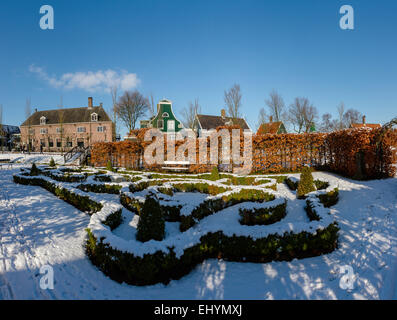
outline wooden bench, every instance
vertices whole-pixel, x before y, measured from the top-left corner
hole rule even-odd
[[[164,165],[174,165],[189,166],[190,164],[190,162],[188,161],[164,161]],[[180,171],[185,171],[190,169],[187,167],[171,167],[165,166],[161,168],[164,170],[175,171],[175,172]]]

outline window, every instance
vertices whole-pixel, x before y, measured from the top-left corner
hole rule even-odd
[[[42,116],[40,119],[40,125],[45,125],[46,123],[46,117]]]
[[[102,132],[106,131],[106,127],[102,126],[98,126],[97,128],[97,132]]]
[[[59,127],[57,127],[56,130],[57,133],[62,133],[63,132],[63,128]]]
[[[169,116],[170,115],[166,112],[165,111],[162,115],[163,118],[168,118]]]
[[[54,146],[53,142],[54,141],[50,139],[49,142],[49,146],[50,148]]]
[[[46,128],[41,128],[40,130],[40,134],[47,134],[48,133],[48,129]]]
[[[168,120],[167,125],[167,131],[175,131],[175,121],[173,120]]]
[[[29,133],[30,135],[34,135],[35,131],[34,129],[29,129]]]
[[[92,113],[91,116],[91,121],[94,122],[98,121],[98,115],[96,113]]]
[[[157,123],[157,128],[159,129],[163,129],[164,124],[163,121],[164,120],[158,120]]]
[[[73,146],[72,143],[72,141],[67,141],[66,144],[67,147],[70,148]]]
[[[80,133],[86,132],[86,128],[84,127],[77,127],[77,132]]]
[[[40,146],[45,147],[45,140],[44,139],[40,139]]]
[[[56,142],[57,148],[61,148],[62,146],[61,140],[59,139],[57,139]]]

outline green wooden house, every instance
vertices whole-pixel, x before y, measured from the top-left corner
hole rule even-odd
[[[156,128],[165,133],[174,133],[178,132],[184,128],[182,122],[177,119],[173,111],[172,106],[172,102],[166,99],[162,99],[157,105],[157,114],[149,120],[144,120],[140,121],[141,128]]]

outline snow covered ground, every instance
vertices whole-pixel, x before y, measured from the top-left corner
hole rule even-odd
[[[57,164],[62,164],[64,163],[64,159],[62,155],[58,154],[45,154],[33,153],[29,154],[25,153],[0,153],[0,160],[3,159],[8,159],[12,161],[13,163],[26,164],[32,164],[33,162],[38,163],[47,163],[47,165],[50,161],[52,157]]]
[[[0,299],[397,299],[397,179],[357,182],[326,173],[314,173],[315,178],[331,180],[340,186],[340,202],[331,209],[341,229],[339,248],[331,254],[292,262],[275,262],[263,264],[227,262],[215,260],[208,260],[199,265],[188,275],[165,286],[161,284],[145,287],[136,287],[114,282],[93,266],[84,253],[83,245],[90,217],[39,187],[26,186],[12,183],[12,174],[20,170],[16,169],[0,171]],[[38,270],[44,265],[51,265],[54,269],[55,283],[54,290],[41,290],[39,284],[41,275]],[[339,285],[341,275],[338,268],[345,265],[351,266],[356,276],[353,290],[342,290]],[[292,200],[294,196],[285,186],[279,185],[279,190]],[[298,202],[292,202],[286,209],[292,211]]]

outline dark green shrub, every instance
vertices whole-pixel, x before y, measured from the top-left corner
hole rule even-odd
[[[50,167],[56,167],[56,164],[52,156],[49,164]]]
[[[200,243],[185,249],[182,256],[177,258],[172,247],[167,253],[159,251],[139,257],[132,254],[114,249],[100,239],[96,239],[88,228],[87,230],[88,236],[86,243],[86,252],[91,262],[95,265],[113,280],[139,286],[161,283],[167,284],[171,279],[178,279],[187,274],[205,259],[221,258],[227,261],[248,262],[258,262],[263,263],[273,261],[288,261],[298,258],[312,257],[331,252],[337,247],[338,229],[337,224],[331,224],[326,229],[318,230],[315,234],[304,232],[296,234],[291,232],[283,235],[270,235],[266,238],[254,239],[242,236],[226,236],[221,232],[209,233],[200,237]]]
[[[329,183],[325,181],[318,180],[314,180],[314,184],[315,184],[317,190],[323,190],[328,188],[329,187]]]
[[[219,187],[215,185],[211,185],[207,183],[180,183],[176,184],[173,184],[173,188],[176,190],[180,192],[196,192],[213,195],[217,195],[225,192],[231,189],[229,188]]]
[[[284,180],[290,190],[295,191],[297,190],[299,182],[296,182],[289,178],[287,178]]]
[[[136,238],[138,241],[145,242],[153,239],[159,241],[163,240],[165,235],[165,220],[159,203],[153,194],[149,194],[146,198],[140,214],[137,230]]]
[[[335,189],[331,191],[324,194],[319,195],[319,199],[322,204],[326,207],[328,208],[336,204],[338,204],[337,203],[339,199],[339,192],[338,188],[335,188]]]
[[[41,174],[41,172],[37,167],[35,163],[33,163],[30,171],[30,176],[37,176]]]
[[[312,170],[308,167],[304,167],[301,174],[300,179],[297,190],[297,195],[298,199],[304,199],[306,195],[307,194],[311,192],[316,191],[312,174]]]
[[[85,192],[103,193],[112,194],[119,194],[122,187],[123,186],[117,185],[113,185],[95,184],[84,184],[77,186],[77,188]]]
[[[111,230],[113,230],[118,227],[121,223],[123,219],[122,218],[122,211],[121,209],[109,215],[104,222],[101,222],[105,225],[109,226]]]
[[[287,203],[285,202],[281,204],[274,207],[269,208],[249,209],[240,209],[239,212],[240,218],[241,216],[240,223],[243,225],[269,225],[278,222],[286,216],[286,207]]]
[[[112,181],[110,176],[102,174],[100,175],[96,175],[94,178],[95,181],[104,182],[110,182]]]
[[[224,196],[220,199],[210,199],[206,200],[193,210],[190,215],[179,217],[181,218],[180,231],[183,232],[195,225],[197,220],[200,220],[221,210],[226,208],[246,201],[257,202],[265,202],[274,200],[275,196],[271,194],[265,192],[261,190],[251,189],[241,189],[238,193],[234,193]]]

